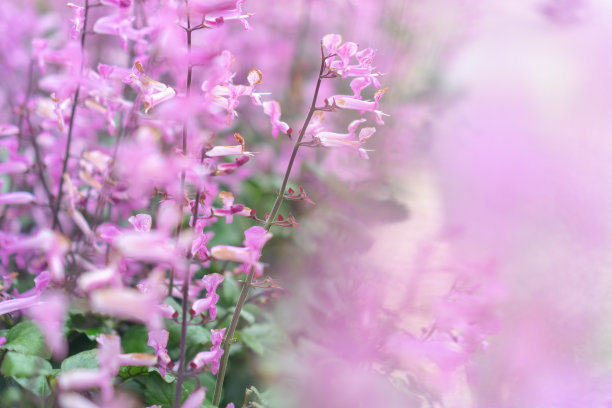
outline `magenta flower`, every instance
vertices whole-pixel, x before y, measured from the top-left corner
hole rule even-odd
[[[167,368],[171,368],[174,364],[168,354],[167,347],[169,336],[169,332],[163,329],[159,330],[153,330],[149,331],[148,336],[148,340],[147,344],[155,349],[155,354],[157,357],[157,362],[161,375],[165,376]]]
[[[71,22],[74,24],[71,28],[71,35],[72,39],[78,39],[83,29],[84,19],[84,8],[73,3],[67,3],[66,5],[71,8],[72,8],[74,13]]]
[[[202,286],[206,289],[206,294],[205,298],[199,299],[194,302],[193,303],[190,309],[190,314],[193,316],[202,313],[207,310],[212,321],[216,318],[217,310],[215,305],[219,299],[219,295],[215,292],[223,280],[223,276],[216,273],[204,275],[201,281]]]
[[[100,34],[104,34],[118,36],[121,41],[122,47],[126,52],[128,49],[128,39],[139,43],[145,43],[144,38],[147,34],[147,29],[134,29],[132,22],[135,17],[130,15],[130,9],[127,7],[119,7],[116,14],[99,18],[93,26],[93,31]]]
[[[204,351],[197,354],[189,364],[192,369],[199,369],[208,364],[211,364],[211,372],[214,376],[218,371],[220,358],[223,356],[224,352],[221,346],[226,329],[226,328],[216,330],[211,330],[211,338],[212,346],[209,351]]]
[[[286,122],[280,121],[281,113],[280,104],[276,101],[267,101],[263,103],[263,107],[264,113],[270,117],[270,122],[272,125],[272,135],[275,139],[278,136],[279,132],[290,134],[292,130]]]
[[[254,226],[245,231],[244,247],[238,247],[223,245],[214,246],[211,250],[211,255],[218,260],[224,260],[242,263],[243,267],[244,273],[249,274],[252,267],[255,276],[260,276],[263,272],[263,264],[258,262],[261,255],[262,248],[268,240],[272,238],[272,234],[268,232],[262,227],[258,226]]]

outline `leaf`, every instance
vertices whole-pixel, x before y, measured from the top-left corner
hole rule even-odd
[[[13,377],[24,378],[28,378],[37,376],[47,374],[52,372],[52,367],[49,361],[37,356],[24,354],[16,352],[10,351],[4,357],[1,368],[2,374]]]
[[[262,355],[264,352],[264,348],[262,344],[257,337],[245,331],[238,331],[237,336],[238,340],[242,342],[249,348],[259,355]]]
[[[99,335],[104,333],[109,334],[112,330],[108,324],[109,320],[105,320],[99,317],[91,315],[86,315],[81,312],[77,312],[73,313],[70,313],[66,323],[69,330],[85,334],[90,340],[94,341]]]
[[[67,358],[61,363],[61,370],[66,371],[79,368],[94,369],[100,367],[97,358],[97,349],[90,349],[92,350],[87,350],[74,355]]]
[[[121,366],[117,375],[119,378],[126,379],[146,374],[150,372],[150,367],[142,366]]]
[[[121,337],[121,341],[122,347],[125,353],[149,353],[152,351],[147,344],[148,338],[148,334],[147,330],[144,326],[138,325],[131,325]]]
[[[46,358],[50,358],[50,353],[45,344],[44,336],[38,327],[32,321],[23,321],[10,329],[6,337],[6,344],[1,348],[8,350],[30,355],[40,355]]]
[[[31,378],[14,378],[16,382],[24,388],[33,393],[40,396],[46,397],[51,395],[51,388],[49,387],[49,383],[46,376],[38,376]]]
[[[267,394],[259,391],[255,386],[251,386],[246,390],[245,395],[245,405],[248,401],[248,407],[261,408],[265,408],[270,404],[266,399],[263,394]],[[255,396],[258,401],[252,400],[251,402],[251,397]]]
[[[203,345],[211,341],[211,336],[210,331],[206,329],[202,326],[188,326],[187,329],[186,343],[188,347],[189,346]],[[166,329],[168,330],[170,337],[170,341],[177,345],[181,335],[181,325],[175,321],[166,320]]]
[[[159,374],[155,372],[151,372],[149,375],[138,377],[137,381],[144,387],[144,392],[146,405],[160,405],[164,408],[171,408],[173,405],[174,395],[176,383],[167,383],[161,378]],[[194,380],[192,378],[186,380],[183,385],[181,395],[181,401],[184,401],[194,390],[196,385]]]
[[[240,290],[234,277],[228,274],[224,278],[224,280],[221,286],[221,303],[227,305],[235,305],[240,294]]]

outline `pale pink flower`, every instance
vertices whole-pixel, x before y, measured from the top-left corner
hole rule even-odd
[[[205,398],[206,392],[206,388],[200,387],[193,392],[181,406],[181,408],[200,408]]]
[[[135,17],[130,15],[130,9],[126,7],[119,7],[116,14],[102,17],[97,20],[93,27],[93,31],[100,34],[104,34],[118,36],[121,41],[122,47],[126,52],[128,49],[128,40],[132,40],[138,43],[144,43],[144,38],[148,33],[148,28],[140,29],[134,28],[132,23]]]
[[[134,227],[135,231],[140,232],[150,232],[152,224],[152,217],[148,214],[138,214],[129,218],[128,217],[128,222]]]
[[[362,114],[365,112],[373,112],[376,122],[380,125],[384,124],[383,117],[388,115],[378,110],[379,102],[386,90],[386,88],[376,91],[373,101],[365,101],[361,99],[358,99],[352,96],[342,95],[334,95],[325,99],[326,104],[330,106],[342,109],[356,110]]]
[[[231,155],[246,155],[251,156],[254,154],[249,152],[245,151],[245,143],[243,138],[238,133],[234,133],[234,137],[239,144],[230,146],[215,146],[209,150],[205,153],[207,157],[215,157]]]
[[[99,313],[111,315],[116,317],[141,323],[147,325],[153,329],[161,328],[161,320],[157,308],[159,303],[154,297],[142,293],[135,289],[129,288],[106,288],[93,291],[90,296],[91,306],[93,310]]]
[[[66,5],[71,8],[72,8],[74,13],[71,22],[74,24],[71,28],[71,35],[72,39],[77,39],[80,35],[83,29],[84,19],[84,8],[73,3],[67,3]]]
[[[155,354],[158,359],[157,364],[159,365],[159,369],[162,376],[166,376],[165,375],[167,368],[171,368],[174,364],[168,354],[167,347],[169,336],[169,332],[163,329],[158,330],[153,330],[149,331],[148,336],[148,340],[147,345],[148,345],[155,349]]]
[[[139,89],[143,96],[143,100],[145,109],[144,112],[148,113],[150,109],[176,96],[176,91],[172,88],[165,84],[155,80],[146,75],[144,69],[143,65],[140,61],[136,61],[131,73],[124,78],[123,81]]]
[[[52,294],[45,294],[40,300],[27,310],[28,315],[40,328],[44,335],[50,350],[55,358],[58,359],[65,357],[67,350],[67,344],[63,331],[64,322],[68,306],[67,299],[60,293],[57,292]]]
[[[372,127],[364,128],[359,132],[359,136],[357,138],[355,133],[359,125],[365,121],[365,119],[359,119],[350,123],[348,127],[348,133],[339,133],[324,131],[319,132],[313,136],[313,144],[325,147],[332,147],[345,148],[357,151],[362,158],[368,159],[367,151],[361,147],[363,143],[371,137],[375,133],[376,129]]]
[[[8,193],[0,193],[0,205],[21,205],[30,204],[36,202],[36,198],[32,193],[26,192],[10,192]]]
[[[291,134],[292,130],[288,124],[280,120],[281,115],[281,111],[280,104],[276,101],[267,101],[262,103],[264,113],[270,117],[270,122],[272,125],[272,135],[275,139],[278,135],[280,131],[287,134]]]

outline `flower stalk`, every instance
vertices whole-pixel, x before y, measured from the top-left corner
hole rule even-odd
[[[303,138],[314,113],[317,110],[316,105],[325,67],[325,58],[323,54],[323,47],[321,47],[321,53],[322,55],[320,69],[313,97],[310,108],[299,135],[295,142],[289,162],[287,166],[281,186],[272,209],[265,222],[264,229],[268,232],[274,224],[274,221],[284,199],[285,191],[292,168]],[[221,393],[223,386],[225,373],[229,359],[229,352],[242,309],[245,303],[252,284],[254,274],[252,268],[243,283],[239,297],[230,324],[223,342],[223,348],[224,352],[217,377],[213,399],[213,405],[218,406],[220,401]]]

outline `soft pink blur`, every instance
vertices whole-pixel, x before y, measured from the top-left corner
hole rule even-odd
[[[305,230],[280,271],[296,269],[298,251],[312,251],[301,259],[301,276],[289,286],[294,299],[286,299],[279,308],[278,319],[291,333],[286,349],[270,357],[286,362],[279,367],[263,359],[261,372],[273,382],[281,380],[286,402],[294,406],[354,407],[611,407],[612,8],[603,1],[432,1],[421,8],[404,3],[399,14],[388,14],[397,1],[367,6],[364,1],[344,9],[346,21],[358,21],[370,30],[371,38],[400,41],[382,22],[386,18],[415,36],[410,44],[402,44],[382,79],[392,100],[380,105],[393,116],[378,130],[376,151],[369,154],[377,165],[357,182],[353,178],[353,191],[330,181],[321,191],[309,192],[318,205],[301,224]],[[382,18],[358,19],[361,4]],[[384,40],[377,42],[379,61],[390,49]]]

